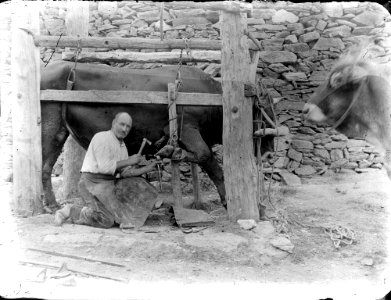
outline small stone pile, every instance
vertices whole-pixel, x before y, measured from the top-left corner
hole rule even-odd
[[[257,76],[274,100],[276,116],[279,124],[289,127],[290,135],[274,139],[276,154],[269,157],[265,167],[273,165],[279,168],[285,168],[301,176],[308,176],[329,167],[359,169],[369,167],[382,168],[382,156],[363,140],[352,140],[327,128],[303,123],[301,113],[304,105],[314,91],[326,78],[337,58],[352,45],[374,36],[388,38],[391,32],[391,19],[389,13],[380,4],[367,2],[323,3],[303,3],[255,1],[251,3],[253,10],[247,14],[248,29],[262,46],[257,72]],[[100,37],[129,37],[160,38],[160,15],[161,3],[145,1],[133,2],[90,2],[89,35]],[[175,5],[168,2],[164,4],[163,21],[164,39],[195,38],[220,39],[219,11],[200,8],[191,8],[184,2]],[[58,35],[65,32],[66,3],[55,2],[46,4],[47,8],[41,13],[41,34]],[[390,43],[385,42],[370,46],[366,55],[373,61],[384,64],[390,61]],[[198,63],[197,66],[216,78],[221,77],[221,65],[216,63]],[[126,64],[132,67],[151,68],[162,64]],[[42,49],[42,58],[47,59],[54,49]],[[57,49],[54,59],[60,58],[62,49]],[[142,52],[152,52],[156,50],[146,49]],[[95,51],[107,51],[107,49],[98,49]],[[117,63],[116,66],[125,66]]]

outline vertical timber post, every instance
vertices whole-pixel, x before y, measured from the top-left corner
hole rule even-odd
[[[13,143],[13,190],[14,208],[17,214],[25,216],[35,215],[43,212],[42,195],[43,197],[42,176],[42,156],[41,131],[40,86],[40,68],[39,49],[34,45],[33,36],[29,33],[39,34],[39,2],[25,1],[20,2],[14,2],[14,15],[12,31],[11,71],[12,87],[12,121]]]
[[[86,151],[81,147],[70,134],[64,146],[64,165],[63,163],[64,180],[62,197],[66,199],[78,196],[78,182],[80,178],[80,172]],[[89,2],[77,1],[70,1],[68,0],[67,5],[66,26],[67,36],[71,36],[88,37],[89,15]],[[76,71],[76,78],[77,76],[77,69]]]
[[[257,171],[253,149],[252,102],[245,98],[244,91],[244,83],[248,81],[249,64],[250,62],[247,39],[244,33],[246,26],[246,19],[241,16],[238,9],[236,13],[224,11],[221,11],[221,33],[222,49],[221,54],[222,78],[223,100],[223,134],[224,156],[223,165],[229,220],[234,221],[241,219],[250,219],[259,220],[259,214],[257,204]]]
[[[173,83],[168,83],[168,96],[169,118],[169,125],[170,137],[174,136],[178,137],[177,116],[175,98],[176,100],[177,86]],[[173,191],[174,203],[175,207],[183,207],[182,199],[181,186],[180,176],[179,163],[171,160],[172,172],[171,183]],[[177,147],[177,142],[175,141],[174,147]]]
[[[194,204],[194,208],[197,209],[201,209],[201,201],[200,188],[198,172],[197,164],[193,163],[191,163],[191,167],[192,179],[193,186]]]

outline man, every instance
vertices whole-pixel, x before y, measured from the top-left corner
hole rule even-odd
[[[79,183],[79,192],[83,201],[83,205],[75,204],[69,204],[55,213],[55,224],[60,225],[70,218],[74,223],[104,228],[110,228],[118,221],[118,209],[123,210],[124,208],[118,204],[118,200],[114,192],[105,197],[100,195],[96,187],[109,181],[114,183],[114,181],[119,174],[121,178],[126,178],[140,175],[152,171],[157,163],[155,162],[147,166],[140,168],[134,168],[140,161],[142,155],[136,154],[129,157],[127,149],[123,140],[128,134],[132,126],[132,119],[130,115],[124,112],[119,112],[112,121],[112,126],[110,130],[97,133],[92,139],[87,150],[81,170],[82,174]],[[123,227],[132,227],[128,224],[119,224]]]

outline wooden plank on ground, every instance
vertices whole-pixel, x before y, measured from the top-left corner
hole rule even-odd
[[[186,52],[182,53],[182,59],[180,52],[152,52],[152,53],[120,51],[102,52],[81,52],[78,56],[78,62],[86,63],[91,62],[129,62],[150,63],[154,62],[158,63],[175,64],[182,60],[182,63],[193,62],[215,62],[219,63],[221,59],[221,51],[193,50],[188,55]],[[62,59],[66,61],[74,61],[76,56],[74,52],[62,52]]]
[[[168,101],[167,92],[128,91],[105,91],[99,90],[79,91],[57,90],[41,90],[41,101],[68,102],[83,103],[81,102],[92,103],[109,103],[116,104],[114,103],[122,104],[126,103],[149,104],[162,104],[167,105]],[[222,94],[191,93],[186,93],[178,92],[177,105],[213,106],[222,106]]]
[[[292,173],[284,169],[281,169],[279,173],[280,177],[281,175],[282,180],[286,185],[291,186],[296,186],[301,185],[301,180],[299,177]]]
[[[205,212],[201,210],[190,209],[186,209],[181,207],[174,207],[174,209],[175,219],[179,227],[195,227],[213,225],[214,223],[213,219]]]

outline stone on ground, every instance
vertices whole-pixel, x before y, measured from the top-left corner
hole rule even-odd
[[[241,228],[246,230],[250,230],[256,227],[257,225],[257,223],[252,219],[241,219],[236,222],[240,225]]]
[[[282,179],[282,180],[286,185],[291,186],[301,185],[301,179],[297,176],[292,173],[291,173],[288,171],[283,169],[281,170],[280,171],[280,175]]]
[[[272,246],[284,251],[291,253],[293,253],[293,250],[294,246],[288,238],[282,236],[278,236],[274,238],[270,241],[270,242]]]

